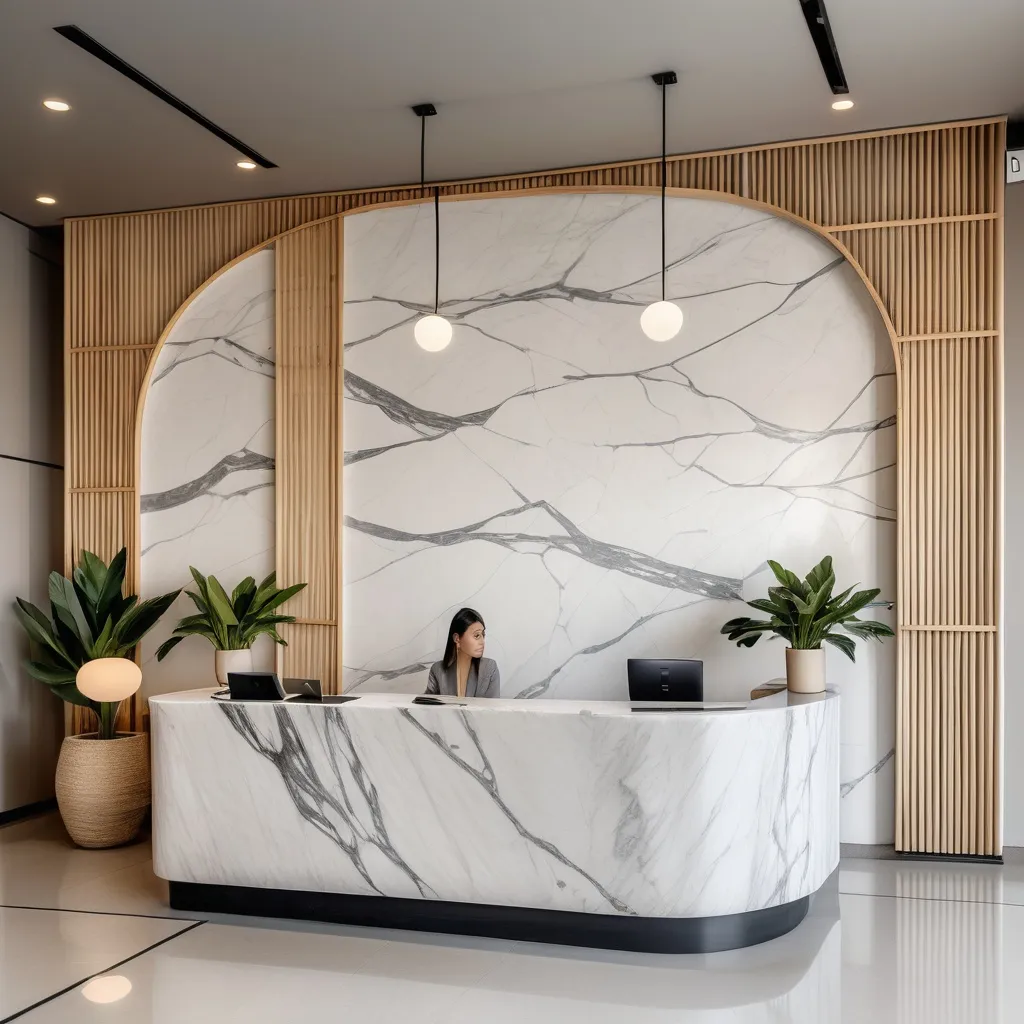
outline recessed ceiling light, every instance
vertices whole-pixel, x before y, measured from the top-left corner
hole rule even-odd
[[[46,195],[40,195],[36,197],[36,202],[46,205],[54,205],[57,201],[54,197]]]
[[[66,112],[71,109],[69,104],[62,100],[54,98],[43,100],[43,106],[50,110],[60,112]]]
[[[854,105],[854,101],[847,99],[840,99],[832,103],[832,109],[839,111],[851,109]]]
[[[241,160],[237,162],[236,166],[242,169],[247,170],[251,170],[256,168],[257,164],[250,160]]]

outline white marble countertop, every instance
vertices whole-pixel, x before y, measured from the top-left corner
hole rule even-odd
[[[434,697],[445,705],[458,707],[475,712],[582,715],[609,717],[632,716],[633,708],[667,708],[664,716],[687,719],[690,713],[735,717],[783,710],[839,698],[833,690],[817,694],[799,694],[785,691],[737,706],[743,702],[676,703],[668,701],[644,702],[612,701],[575,701],[555,699],[521,700],[517,699]],[[149,703],[169,705],[199,703],[241,705],[287,705],[305,708],[331,708],[357,712],[372,709],[410,709],[443,712],[439,704],[415,704],[413,694],[373,693],[359,693],[357,699],[341,703],[318,703],[314,701],[215,701],[210,698],[216,691],[212,687],[152,696]],[[658,712],[650,711],[636,717],[637,722],[658,716]]]
[[[171,881],[439,900],[593,913],[669,917],[704,917],[758,910],[793,902],[817,890],[839,862],[839,698],[833,693],[807,696],[783,693],[755,701],[740,709],[633,714],[629,702],[473,699],[456,708],[413,703],[412,695],[368,694],[342,704],[210,700],[211,689],[152,697],[154,863],[158,875]]]

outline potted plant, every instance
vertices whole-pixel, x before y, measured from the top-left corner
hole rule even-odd
[[[790,691],[805,693],[822,692],[825,684],[825,669],[823,641],[840,649],[851,661],[855,660],[856,638],[881,640],[894,635],[890,627],[879,621],[858,619],[857,614],[877,598],[881,591],[874,589],[854,592],[852,587],[834,596],[835,579],[831,556],[826,556],[803,580],[773,560],[767,561],[780,585],[769,589],[767,598],[746,602],[752,607],[771,616],[770,620],[758,620],[747,617],[731,619],[720,630],[741,647],[752,647],[763,633],[772,633],[787,640],[791,646],[786,650],[787,684]]]
[[[185,591],[197,608],[197,614],[181,618],[171,637],[158,649],[157,658],[161,662],[171,650],[186,637],[195,635],[205,637],[214,646],[216,676],[221,686],[227,686],[227,672],[252,671],[251,645],[259,635],[267,634],[279,645],[288,645],[277,631],[278,624],[295,622],[294,616],[275,614],[278,608],[306,586],[304,582],[280,590],[276,584],[276,573],[271,573],[257,586],[254,577],[247,577],[236,586],[230,597],[215,576],[206,577],[192,566],[189,567],[198,591]]]
[[[50,616],[19,597],[14,609],[30,640],[33,657],[25,664],[28,672],[68,703],[90,708],[98,717],[98,731],[63,739],[56,775],[56,794],[62,818],[73,841],[85,847],[111,847],[131,840],[137,833],[149,804],[148,736],[144,733],[116,733],[115,724],[119,702],[139,688],[141,672],[131,659],[138,644],[177,597],[179,590],[139,603],[137,596],[124,597],[123,590],[127,553],[123,548],[108,565],[91,552],[84,551],[70,580],[53,571],[49,577]]]

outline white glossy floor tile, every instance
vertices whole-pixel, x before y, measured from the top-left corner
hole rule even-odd
[[[0,1019],[6,1018],[139,952],[188,926],[188,922],[98,914],[28,909],[0,908]]]
[[[130,960],[106,976],[57,996],[62,988],[133,954],[186,925],[184,921],[7,909],[2,912],[0,1019],[12,1012],[8,1007],[55,996],[18,1019],[29,1024],[129,1021],[133,1024],[326,1024],[341,1019],[368,1022],[527,1024],[874,1024],[1017,1024],[1024,993],[1024,864],[999,867],[930,862],[847,860],[798,930],[763,946],[710,956],[669,957],[291,922],[224,918],[200,926]],[[7,901],[169,916],[164,883],[153,877],[147,843],[112,851],[78,851],[64,837],[58,819],[0,829],[0,889]]]
[[[840,891],[844,893],[925,899],[1014,904],[1024,906],[1024,864],[993,865],[937,861],[893,860],[848,860],[843,861],[840,868]]]

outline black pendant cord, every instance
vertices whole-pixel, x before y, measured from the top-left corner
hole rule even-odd
[[[666,193],[667,161],[666,156],[667,134],[667,102],[666,83],[662,81],[662,145],[661,168],[661,295],[662,301],[666,300]]]
[[[421,195],[426,194],[425,166],[426,118],[437,114],[434,104],[426,103],[413,106],[413,112],[421,119],[420,170],[420,183]],[[439,186],[435,185],[433,188],[434,206],[435,236],[435,281],[434,314],[438,315],[439,305],[439,265],[440,249],[439,226]]]
[[[420,166],[421,192],[425,190],[425,135],[426,117],[420,114],[421,126]]]
[[[435,185],[434,192],[435,245],[435,291],[434,314],[437,315],[439,307],[439,263],[440,255],[439,232],[439,187]]]

